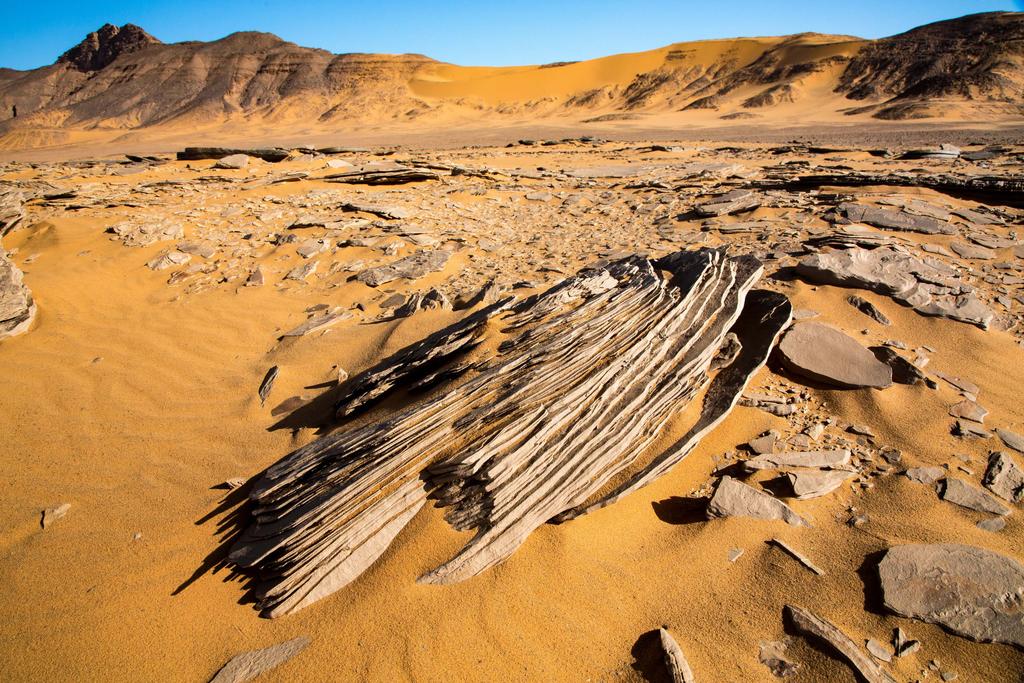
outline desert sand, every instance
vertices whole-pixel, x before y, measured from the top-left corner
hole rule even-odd
[[[1020,119],[1006,113],[980,118],[953,102],[940,118],[895,122],[844,115],[827,68],[801,81],[802,97],[759,111],[756,121],[722,122],[722,110],[648,111],[586,123],[581,112],[475,116],[456,105],[408,122],[324,123],[285,106],[271,118],[188,119],[150,127],[30,125],[4,131],[0,191],[25,214],[1,240],[37,307],[28,329],[0,341],[0,425],[5,436],[0,524],[0,667],[8,681],[206,681],[237,654],[308,636],[310,646],[259,679],[290,681],[610,681],[667,680],[657,629],[670,631],[699,681],[777,681],[759,657],[763,644],[781,643],[799,681],[858,681],[849,665],[785,624],[783,606],[798,605],[832,621],[862,649],[869,638],[889,649],[896,627],[922,643],[919,650],[879,664],[898,680],[1018,681],[1024,668],[1024,652],[1010,643],[977,643],[924,621],[896,615],[881,603],[877,565],[887,548],[908,543],[971,545],[1024,561],[1020,504],[998,498],[1011,512],[998,532],[977,526],[994,516],[955,505],[904,472],[929,465],[980,489],[993,450],[1024,462],[992,429],[1024,433],[1019,387],[1024,383],[1024,246],[1018,241],[1024,210],[1020,188],[1024,148]],[[416,581],[457,553],[474,535],[451,527],[429,502],[370,567],[350,584],[291,615],[261,619],[256,582],[227,559],[235,537],[252,522],[246,499],[263,472],[290,452],[336,430],[369,425],[461,385],[453,379],[423,395],[395,396],[348,421],[335,418],[332,405],[348,381],[400,350],[484,308],[472,298],[489,285],[522,301],[595,264],[722,245],[765,263],[758,287],[788,296],[797,318],[831,325],[864,347],[887,344],[932,383],[842,389],[799,375],[775,354],[747,383],[742,401],[671,471],[613,504],[567,522],[540,526],[507,560],[462,582],[437,586]],[[983,325],[927,314],[878,291],[817,282],[793,272],[798,261],[833,247],[807,245],[851,227],[918,258],[939,260],[990,315]],[[742,517],[710,518],[705,512],[722,476],[753,456],[747,443],[777,429],[781,450],[800,450],[802,432],[816,424],[827,425],[807,448],[853,450],[852,477],[829,494],[803,501],[779,490],[775,470],[742,474],[747,483],[788,503],[810,526]],[[429,64],[405,85],[416,99],[455,101],[472,97],[491,107],[627,83],[663,63],[671,48],[566,66],[494,69]],[[837,215],[843,202],[886,208],[918,219],[937,213],[945,234],[885,229]],[[215,159],[179,160],[172,154],[187,145],[284,148],[283,162],[247,157],[240,168],[217,168]],[[417,253],[448,252],[442,268],[371,287],[359,274]],[[857,52],[863,41],[849,37],[805,36],[785,44],[803,60]],[[400,184],[337,183],[331,174],[394,168],[436,171],[435,178]],[[988,409],[974,436],[958,436],[949,410],[966,398]],[[755,204],[717,216],[694,211],[731,190],[750,191]],[[689,45],[704,63],[765,44],[752,40]],[[644,454],[662,452],[687,430],[687,407],[682,405]],[[888,182],[796,186],[786,182],[825,172],[837,178],[874,173]],[[439,291],[453,306],[394,314],[411,296]],[[922,178],[1002,178],[1002,190],[926,184]],[[303,336],[281,336],[330,309],[349,315]],[[860,295],[892,321],[884,326],[847,302]],[[903,154],[943,143],[960,147],[938,159]],[[819,576],[768,540],[781,539],[823,571]],[[783,417],[755,405],[765,394],[794,409]],[[257,392],[269,368],[279,372],[264,402]],[[502,333],[495,324],[480,353],[492,353]],[[404,209],[390,218],[365,210],[369,205]]]

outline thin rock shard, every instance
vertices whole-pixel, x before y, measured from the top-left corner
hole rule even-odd
[[[303,636],[266,648],[243,653],[232,658],[219,670],[209,683],[243,683],[251,680],[293,658],[309,645],[310,639]]]
[[[867,683],[896,683],[896,679],[857,646],[855,642],[833,624],[808,610],[792,605],[785,605],[784,612],[791,624],[802,634],[817,638],[825,642],[845,659],[860,675]]]
[[[269,617],[291,613],[335,591],[356,578],[381,555],[429,497],[447,510],[446,519],[457,529],[477,532],[457,556],[419,579],[430,584],[463,581],[507,559],[537,527],[551,520],[567,519],[613,501],[656,478],[678,463],[736,402],[751,374],[762,366],[778,333],[791,317],[787,298],[771,292],[749,292],[763,271],[753,256],[729,256],[725,249],[699,249],[652,261],[636,256],[586,270],[518,303],[507,297],[401,351],[347,382],[335,406],[339,418],[350,415],[396,391],[434,387],[442,381],[461,380],[453,389],[429,397],[380,422],[330,434],[295,451],[271,467],[252,489],[253,521],[230,553],[233,563],[257,572],[264,581],[262,608]],[[664,453],[649,453],[663,427],[697,400],[701,408],[686,436]],[[734,351],[737,340],[741,349],[729,364],[715,371],[723,344]],[[501,344],[481,344],[485,339],[501,334]]]
[[[691,668],[682,650],[676,641],[665,628],[660,628],[659,633],[660,643],[664,653],[665,663],[672,683],[694,683],[695,681]]]

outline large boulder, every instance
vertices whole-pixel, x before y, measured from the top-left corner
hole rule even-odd
[[[1018,561],[985,549],[959,544],[911,544],[890,548],[878,565],[884,604],[890,610],[902,616],[915,618],[939,625],[954,633],[977,641],[1007,643],[1024,648],[1024,567]]]
[[[892,369],[886,364],[879,361],[869,350],[847,335],[832,327],[816,322],[801,322],[793,326],[782,339],[779,349],[783,363],[788,370],[805,378],[843,388],[886,388],[892,384]]]

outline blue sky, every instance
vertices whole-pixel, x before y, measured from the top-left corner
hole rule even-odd
[[[762,0],[673,0],[589,1],[539,0],[495,1],[361,0],[353,2],[254,0],[154,0],[130,2],[102,0],[31,2],[24,0],[3,0],[4,37],[0,44],[0,66],[25,69],[52,63],[58,55],[104,23],[136,23],[164,42],[216,39],[239,30],[265,30],[302,45],[340,52],[417,52],[446,61],[468,65],[507,65],[585,59],[614,53],[645,50],[679,41],[739,36],[776,35],[808,31],[878,37],[898,33],[921,24],[977,12],[1001,10],[1024,10],[1024,0],[986,2],[943,0],[795,0],[773,3]]]

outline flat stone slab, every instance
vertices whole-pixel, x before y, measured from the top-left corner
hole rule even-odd
[[[843,388],[886,388],[892,384],[892,368],[877,359],[869,350],[841,331],[821,323],[811,321],[797,323],[786,333],[778,347],[784,364],[792,372],[806,378]]]
[[[719,484],[708,506],[707,512],[708,518],[738,516],[767,520],[783,520],[794,526],[811,526],[804,519],[783,502],[766,493],[759,491],[728,476],[724,476]]]
[[[243,683],[254,679],[263,673],[278,666],[294,657],[307,647],[310,641],[308,637],[300,637],[266,648],[243,653],[234,657],[223,666],[209,683]]]
[[[956,234],[957,230],[954,226],[946,222],[931,217],[912,214],[908,212],[851,203],[843,203],[838,208],[843,214],[852,221],[871,225],[884,229],[914,232],[925,234]]]
[[[947,472],[943,467],[930,467],[926,466],[924,467],[916,467],[907,469],[904,475],[913,481],[927,485],[931,485],[942,479],[946,476]]]
[[[839,488],[842,484],[855,475],[856,473],[838,470],[831,471],[812,471],[790,472],[786,475],[795,496],[799,501],[824,496]]]
[[[947,477],[941,495],[942,499],[960,506],[980,512],[1002,515],[1009,515],[1012,511],[997,499],[979,488],[970,485],[962,480],[952,477]]]
[[[1024,567],[1018,561],[985,549],[959,544],[911,544],[890,548],[878,565],[884,604],[890,610],[899,615],[918,619],[939,625],[955,634],[977,641],[1007,643],[1024,648]]]
[[[826,468],[842,467],[849,464],[851,457],[851,452],[845,448],[835,450],[794,451],[764,454],[746,461],[742,464],[744,468],[750,470],[775,469],[787,467]]]
[[[398,279],[417,279],[429,273],[442,270],[450,259],[451,252],[440,250],[421,251],[387,265],[368,269],[363,271],[356,276],[356,280],[373,287]]]

